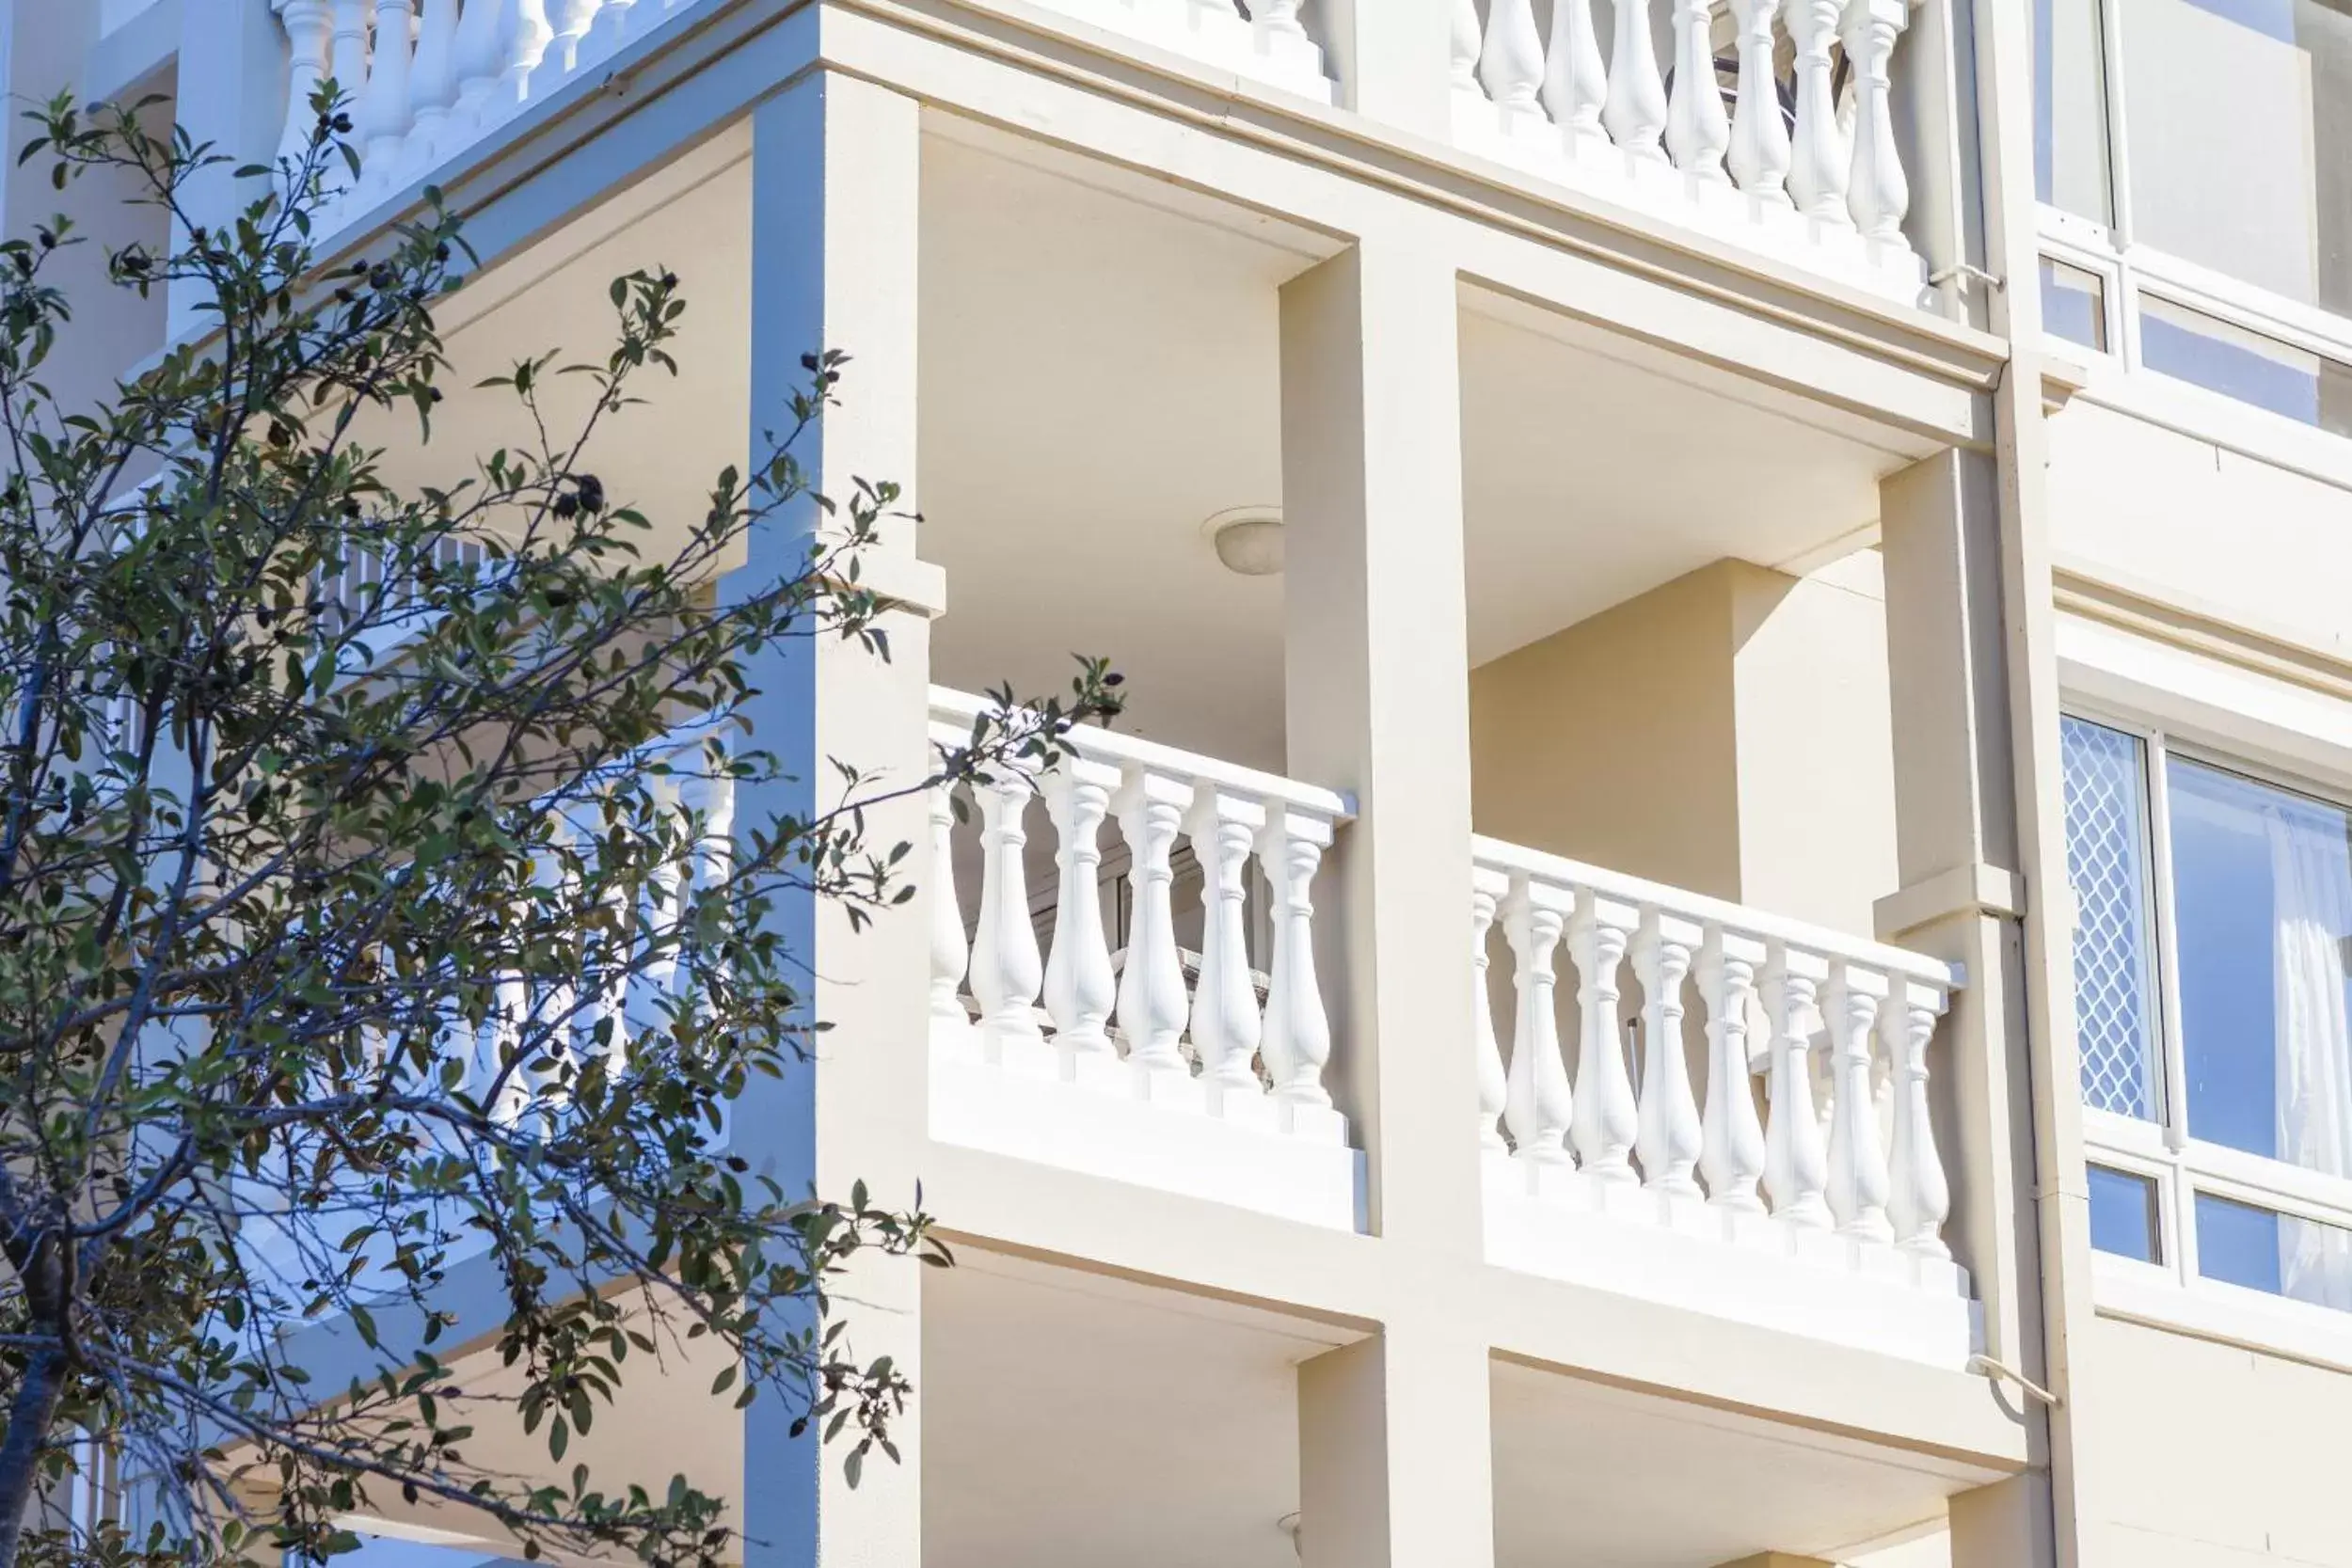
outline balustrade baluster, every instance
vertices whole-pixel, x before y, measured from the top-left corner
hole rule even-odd
[[[1140,1090],[1149,1099],[1190,1087],[1189,1069],[1178,1049],[1186,1020],[1185,987],[1173,930],[1170,855],[1194,791],[1189,784],[1156,773],[1135,769],[1123,784],[1118,804],[1118,820],[1130,855],[1131,918],[1116,1015]]]
[[[342,109],[352,119],[355,135],[363,138],[367,130],[369,33],[374,20],[375,0],[334,0],[329,68]],[[342,190],[349,182],[349,171],[340,156],[329,159],[324,171],[325,183],[330,192]]]
[[[1613,34],[1607,94],[1600,117],[1615,145],[1632,158],[1662,162],[1666,159],[1661,144],[1667,115],[1666,94],[1656,55],[1649,0],[1613,0]]]
[[[635,890],[623,880],[615,878],[607,887],[604,914],[608,931],[601,944],[606,971],[593,1028],[601,1027],[605,1036],[601,1047],[611,1074],[617,1077],[628,1066],[630,1041],[627,1009],[629,975],[633,968],[637,931]]]
[[[319,121],[311,103],[320,86],[331,71],[329,52],[332,28],[327,0],[272,0],[289,43],[289,73],[286,118],[276,154],[278,185],[282,192],[286,183],[285,171],[302,163]]]
[[[1588,893],[1581,893],[1570,930],[1570,955],[1580,975],[1581,1031],[1579,1058],[1574,1084],[1573,1142],[1583,1171],[1603,1181],[1635,1181],[1629,1157],[1639,1132],[1638,1113],[1618,1023],[1619,967],[1639,920],[1637,911]]]
[[[1834,1094],[1828,1202],[1840,1234],[1867,1241],[1891,1241],[1892,1227],[1886,1213],[1889,1180],[1872,1094],[1872,1049],[1878,1016],[1888,987],[1884,975],[1842,963],[1832,971],[1824,1010],[1830,1025],[1834,1056]]]
[[[407,162],[421,169],[447,151],[448,122],[456,99],[457,84],[454,56],[455,32],[459,14],[458,0],[423,0],[409,85],[411,127],[406,150]]]
[[[1279,808],[1270,811],[1257,850],[1273,896],[1273,953],[1262,1050],[1274,1079],[1285,1131],[1335,1138],[1344,1136],[1344,1124],[1322,1081],[1331,1050],[1330,1027],[1314,964],[1311,888],[1323,853],[1332,841],[1332,823],[1321,818]]]
[[[1119,993],[1100,903],[1101,830],[1120,778],[1116,768],[1073,756],[1061,763],[1042,781],[1048,811],[1057,833],[1058,889],[1053,942],[1044,976],[1044,997],[1067,1076],[1097,1082],[1116,1069],[1117,1051],[1105,1028]]]
[[[1765,1186],[1774,1215],[1802,1229],[1826,1229],[1834,1223],[1826,1199],[1828,1170],[1808,1058],[1811,1037],[1818,1026],[1818,990],[1828,968],[1822,961],[1776,943],[1770,948],[1762,990],[1771,1033],[1771,1047]]]
[[[977,1056],[977,1038],[961,995],[970,960],[970,949],[955,882],[953,861],[953,832],[956,816],[951,784],[936,784],[928,792],[930,841],[930,1037],[932,1051],[972,1059]],[[961,745],[961,736],[950,736],[947,746]]]
[[[465,0],[451,51],[453,73],[457,83],[457,98],[453,117],[457,124],[469,130],[485,124],[490,116],[506,66],[505,35],[514,24],[514,0]]]
[[[1476,75],[1483,49],[1480,20],[1474,0],[1453,0],[1451,18],[1451,41],[1450,81],[1456,95],[1482,96]]]
[[[1483,45],[1478,63],[1478,76],[1507,131],[1521,124],[1541,123],[1543,113],[1538,98],[1545,72],[1544,48],[1531,0],[1490,0]]]
[[[1302,0],[1260,0],[1259,4],[1251,8],[1251,14],[1262,28],[1270,33],[1303,39],[1308,36],[1299,17]]]
[[[1556,1021],[1554,953],[1565,927],[1568,905],[1566,893],[1519,879],[1511,889],[1504,930],[1515,959],[1513,1049],[1507,1075],[1506,1117],[1519,1158],[1537,1165],[1565,1166],[1573,1163],[1565,1140],[1575,1118],[1576,1102],[1564,1063]]]
[[[1892,118],[1890,71],[1892,54],[1910,18],[1907,0],[1850,0],[1843,20],[1843,40],[1848,59],[1852,62],[1854,115],[1849,207],[1855,227],[1867,238],[1909,248],[1900,228],[1911,200]]]
[[[1675,62],[1666,144],[1676,166],[1700,184],[1727,184],[1724,163],[1730,130],[1715,69],[1712,32],[1714,0],[1675,0],[1673,14]]]
[[[1035,1014],[1043,970],[1030,912],[1025,866],[1025,815],[1035,790],[1032,779],[1019,767],[1006,762],[975,786],[981,807],[984,855],[980,916],[973,958],[973,989],[981,1007],[980,1031],[982,1050],[990,1062],[1018,1071],[1052,1076],[1056,1070]]]
[[[409,81],[415,0],[376,0],[372,49],[369,55],[367,87],[357,126],[364,137],[361,176],[368,186],[380,189],[389,184],[409,126]]]
[[[679,845],[663,845],[651,873],[648,895],[648,929],[655,955],[644,968],[644,977],[649,995],[657,1000],[674,990],[684,876],[683,847]],[[679,791],[675,779],[657,777],[652,783],[653,818],[646,831],[659,841],[659,835],[679,833],[683,820]]]
[[[1899,986],[1883,1011],[1883,1033],[1894,1077],[1892,1176],[1889,1214],[1899,1247],[1908,1252],[1931,1259],[1948,1259],[1950,1254],[1939,1232],[1950,1210],[1950,1191],[1933,1133],[1928,1094],[1928,1050],[1946,997],[1936,989],[1914,983]]]
[[[603,0],[592,22],[589,34],[590,53],[605,54],[617,47],[630,37],[638,0]]]
[[[588,33],[602,0],[548,0],[545,13],[551,34],[541,61],[559,76],[569,75],[579,65],[581,42]]]
[[[1775,34],[1773,25],[1780,0],[1730,0],[1739,29],[1739,85],[1728,160],[1730,171],[1743,192],[1770,205],[1786,206],[1789,200],[1786,188],[1790,164],[1790,145],[1788,127],[1782,116],[1774,69]]]
[[[1496,1032],[1489,986],[1490,966],[1489,935],[1502,900],[1507,895],[1508,879],[1500,873],[1477,867],[1472,874],[1471,910],[1472,1007],[1472,1048],[1475,1053],[1479,1100],[1478,1126],[1481,1148],[1500,1154],[1509,1148],[1499,1124],[1510,1106],[1508,1080]]]
[[[1699,961],[1698,979],[1708,1011],[1708,1069],[1704,1120],[1702,1170],[1710,1202],[1725,1209],[1760,1212],[1763,1206],[1756,1191],[1766,1164],[1766,1139],[1753,1096],[1749,1049],[1749,1002],[1756,992],[1756,968],[1764,956],[1762,944],[1710,928]]]
[[[1201,876],[1202,949],[1191,1016],[1191,1037],[1214,1108],[1247,1107],[1263,1097],[1253,1067],[1263,1028],[1246,947],[1246,875],[1251,852],[1268,815],[1260,803],[1211,788],[1198,791],[1185,829]]]
[[[735,783],[731,777],[718,776],[704,780],[705,820],[694,876],[698,886],[707,894],[723,894],[732,874],[734,844],[732,834],[736,806]],[[707,958],[704,961],[716,973],[716,958]]]
[[[1637,1150],[1645,1185],[1673,1196],[1701,1196],[1693,1176],[1703,1150],[1701,1118],[1689,1076],[1682,1027],[1685,1011],[1682,988],[1702,933],[1698,927],[1653,911],[1645,911],[1633,949],[1635,972],[1644,988],[1643,1034],[1645,1066],[1638,1105]]]
[[[1808,217],[1838,229],[1851,226],[1847,205],[1848,152],[1835,105],[1831,48],[1836,38],[1841,0],[1792,0],[1787,22],[1796,49],[1796,127],[1788,186],[1796,206]]]
[[[1609,137],[1601,117],[1611,86],[1597,40],[1591,0],[1554,0],[1541,99],[1573,154],[1606,149]]]
[[[531,96],[530,79],[546,57],[553,38],[553,29],[548,19],[547,0],[501,0],[501,9],[507,11],[501,38],[503,78],[501,96],[507,108],[521,103]]]

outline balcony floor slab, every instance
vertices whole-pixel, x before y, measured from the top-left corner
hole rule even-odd
[[[1760,1326],[1816,1338],[1953,1370],[1963,1370],[1980,1338],[1980,1307],[1970,1299],[1965,1272],[1948,1261],[1922,1259],[1828,1233],[1793,1231],[1764,1215],[1734,1214],[1629,1186],[1599,1183],[1571,1170],[1548,1171],[1540,1184],[1518,1163],[1497,1158],[1486,1167],[1485,1220],[1486,1256],[1493,1264]]]

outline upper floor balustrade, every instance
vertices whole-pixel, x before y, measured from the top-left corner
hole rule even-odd
[[[1909,304],[1921,300],[1928,269],[1903,230],[1912,199],[1898,129],[1911,118],[1897,102],[1896,50],[1912,16],[1908,0],[1557,0],[1542,28],[1535,0],[1451,0],[1451,57],[1426,66],[1451,84],[1454,145],[1613,202]],[[288,44],[287,109],[278,157],[298,156],[314,124],[311,95],[330,76],[348,99],[361,166],[324,222],[329,229],[446,166],[492,131],[659,26],[711,6],[713,0],[272,0]],[[1041,0],[1048,8],[1108,32],[1327,103],[1348,101],[1334,60],[1295,0]]]
[[[1931,1099],[1931,1043],[1960,976],[1938,959],[1482,837],[1467,911],[1477,1004],[1461,1038],[1477,1058],[1479,1142],[1487,1159],[1485,1244],[1493,1262],[1957,1368],[1975,1349],[1967,1277],[1940,1236],[1951,1204]],[[1341,1227],[1362,1227],[1361,1166],[1326,1078],[1348,1045],[1334,1030],[1315,957],[1343,951],[1312,888],[1351,806],[1328,791],[1090,728],[1063,762],[984,780],[968,813],[942,789],[931,801],[931,1133],[942,1139]],[[933,741],[950,749],[968,741],[980,700],[933,689]],[[1033,847],[1028,825],[1040,801],[1053,837]],[[1561,985],[1563,949],[1577,983]]]

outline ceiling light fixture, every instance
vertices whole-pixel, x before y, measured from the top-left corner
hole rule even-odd
[[[1259,506],[1229,509],[1208,518],[1201,531],[1209,537],[1219,562],[1229,570],[1240,576],[1257,578],[1281,574],[1284,564],[1283,521],[1279,508]]]

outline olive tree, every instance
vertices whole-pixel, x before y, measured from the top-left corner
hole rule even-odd
[[[453,451],[434,420],[452,369],[434,315],[471,261],[458,220],[435,195],[365,260],[321,270],[312,215],[356,166],[330,83],[306,155],[278,168],[235,170],[271,193],[209,228],[183,210],[189,179],[219,159],[132,109],[46,104],[33,146],[63,191],[92,169],[130,178],[181,239],[104,254],[105,298],[72,298],[52,279],[79,233],[63,217],[0,248],[0,1564],[327,1558],[357,1544],[339,1520],[386,1497],[467,1510],[530,1548],[707,1563],[741,1555],[708,1491],[601,1481],[565,1453],[627,1383],[691,1338],[720,1347],[719,1408],[770,1398],[841,1442],[853,1477],[912,1390],[888,1359],[860,1360],[827,1283],[859,1248],[945,1259],[919,1208],[780,1187],[729,1151],[728,1107],[756,1080],[795,1071],[818,1029],[780,911],[813,897],[866,918],[910,896],[905,844],[869,840],[868,811],[894,795],[1057,752],[1070,726],[1114,711],[1117,677],[1082,659],[1068,691],[985,721],[925,779],[878,779],[832,759],[767,751],[745,715],[763,659],[792,640],[832,640],[886,659],[885,603],[861,585],[859,562],[899,500],[883,478],[821,497],[791,453],[837,402],[846,358],[824,350],[753,463],[714,476],[699,516],[649,518],[596,477],[648,387],[675,374],[681,284],[656,268],[614,279],[609,336],[589,354],[531,357],[496,378],[536,436],[501,451]],[[127,377],[97,409],[65,408],[43,383],[73,313],[174,288],[202,301],[202,330]],[[496,1270],[503,1396],[460,1386],[440,1287],[457,1267]],[[491,1399],[553,1462],[519,1481],[469,1456]],[[400,487],[367,436],[392,417],[413,430],[440,483]],[[95,1464],[135,1495],[128,1522],[75,1515],[56,1499]],[[363,1352],[326,1386],[300,1351],[323,1323]],[[559,431],[548,389],[562,375],[592,406]],[[827,804],[755,821],[735,802],[791,798]]]

